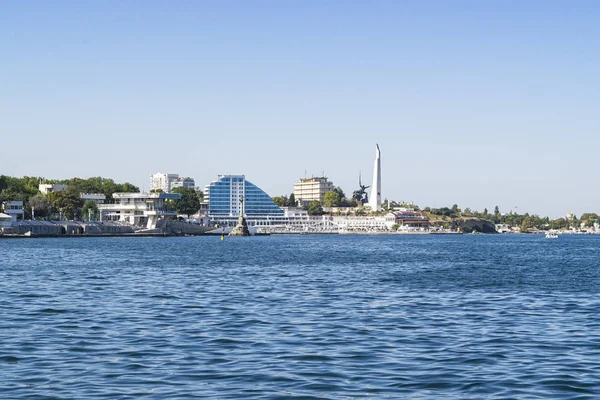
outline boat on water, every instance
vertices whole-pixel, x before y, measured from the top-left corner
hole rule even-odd
[[[558,237],[559,236],[555,233],[547,232],[549,233],[546,233],[545,237],[549,239],[557,239]]]

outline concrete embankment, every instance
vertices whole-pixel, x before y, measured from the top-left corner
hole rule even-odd
[[[168,236],[201,235],[205,234],[209,228],[179,221],[164,221],[160,226],[155,229],[145,229],[135,230],[132,226],[125,224],[113,222],[94,222],[72,221],[21,221],[10,227],[0,229],[0,238],[46,237],[159,237]]]

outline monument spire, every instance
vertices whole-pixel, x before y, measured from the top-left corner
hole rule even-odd
[[[374,163],[373,178],[371,189],[371,195],[369,201],[369,205],[373,211],[381,211],[381,155],[380,150],[378,144],[376,144],[376,155]]]

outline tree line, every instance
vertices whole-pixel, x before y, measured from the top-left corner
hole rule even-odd
[[[460,209],[456,203],[450,207],[443,207],[439,208],[425,207],[422,211],[428,214],[438,216],[443,219],[468,218],[477,218],[497,224],[504,224],[514,227],[519,227],[523,233],[533,230],[567,229],[583,227],[591,227],[595,224],[600,224],[600,216],[595,213],[583,213],[578,219],[575,215],[569,218],[563,217],[555,219],[527,213],[519,214],[511,210],[508,214],[500,212],[499,206],[495,206],[493,212],[489,212],[486,207],[482,212],[474,211],[469,208]],[[357,207],[363,203],[353,197],[347,198],[343,191],[339,186],[332,191],[325,193],[322,204],[318,201],[314,201],[303,207],[311,215],[324,215],[323,207]],[[412,208],[419,212],[419,206],[385,199],[382,206],[384,212],[403,207]],[[273,199],[280,207],[290,207],[297,206],[294,194],[283,196],[274,197]],[[367,214],[359,208],[355,215],[363,215]],[[357,190],[354,195],[360,196]]]
[[[80,194],[85,193],[105,194],[107,203],[114,202],[112,194],[118,192],[131,192],[136,193],[140,191],[138,187],[130,183],[117,183],[112,179],[100,177],[94,177],[86,179],[76,178],[61,180],[46,180],[42,177],[26,177],[17,178],[4,175],[0,175],[0,202],[11,201],[23,201],[24,205],[25,218],[31,219],[33,210],[36,218],[47,218],[53,214],[60,213],[67,219],[82,219],[90,214],[90,209],[95,215],[98,211],[96,202],[89,200],[85,204]],[[63,184],[67,186],[65,190],[42,194],[39,190],[39,183],[54,184]]]
[[[499,207],[495,206],[493,212],[490,213],[486,207],[482,212],[474,211],[467,207],[463,211],[455,203],[451,208],[446,207],[436,208],[425,207],[422,211],[445,218],[477,218],[489,221],[495,224],[503,224],[514,227],[519,227],[522,232],[528,232],[534,230],[554,230],[575,228],[586,227],[592,227],[596,223],[600,223],[600,217],[595,213],[584,213],[578,218],[574,214],[571,218],[562,217],[555,219],[527,213],[521,214],[511,211],[508,213],[501,213]]]
[[[36,218],[48,218],[56,214],[61,214],[64,218],[72,220],[97,219],[99,211],[96,202],[92,200],[83,201],[81,193],[105,194],[105,203],[114,203],[113,193],[140,193],[139,188],[131,183],[117,183],[112,179],[100,177],[94,177],[86,179],[76,178],[61,180],[45,180],[41,177],[26,177],[18,178],[0,175],[0,202],[11,201],[24,201],[25,219],[31,219],[33,213]],[[203,197],[202,191],[184,187],[173,188],[172,193],[181,194],[181,199],[167,201],[166,207],[174,210],[181,214],[189,216],[199,211]],[[39,191],[39,183],[54,184],[65,184],[67,189],[60,191],[55,191],[44,194]]]

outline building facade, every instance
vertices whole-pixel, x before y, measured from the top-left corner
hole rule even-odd
[[[97,204],[101,204],[105,203],[106,197],[104,194],[94,193],[81,193],[81,197],[84,202],[91,200],[95,202]]]
[[[67,189],[67,185],[65,184],[50,184],[40,183],[38,187],[39,191],[44,194],[49,194],[47,193],[54,192],[63,191]]]
[[[180,194],[160,193],[112,193],[116,204],[100,204],[98,207],[101,214],[101,220],[117,221],[136,226],[141,226],[145,225],[147,229],[156,229],[158,220],[162,217],[178,215],[175,211],[169,208],[165,200],[174,200],[182,198]]]
[[[315,201],[319,201],[322,205],[325,193],[335,190],[332,182],[328,181],[327,177],[313,177],[301,179],[298,183],[294,184],[294,196],[299,205],[303,206]]]
[[[216,218],[236,218],[243,213],[246,217],[263,216],[283,216],[284,212],[264,191],[249,181],[246,180],[244,175],[219,175],[217,179],[205,187],[204,192],[204,197],[205,201],[208,205],[208,215],[211,219]]]
[[[5,213],[11,217],[13,223],[17,221],[18,219],[23,220],[24,218],[24,205],[23,201],[7,201],[2,204]]]
[[[170,193],[172,188],[173,183],[179,178],[179,174],[173,174],[157,173],[150,176],[150,191],[157,191],[161,190],[165,193]]]
[[[183,187],[191,189],[195,189],[195,182],[193,178],[187,177],[180,177],[173,181],[171,185],[171,190],[178,187]]]
[[[417,211],[411,208],[400,208],[399,210],[392,213],[395,217],[395,223],[399,225],[401,230],[410,230],[414,228],[418,228],[429,229],[429,219],[424,213]]]
[[[0,233],[1,233],[5,230],[3,229],[8,229],[12,227],[12,218],[9,214],[0,213]]]

